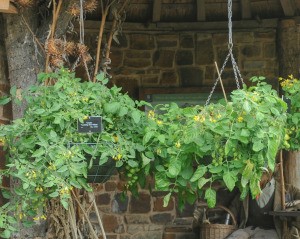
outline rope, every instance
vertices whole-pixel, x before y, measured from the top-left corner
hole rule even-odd
[[[221,76],[228,61],[230,59],[232,64],[234,75],[236,83],[237,89],[240,89],[240,81],[239,83],[240,80],[243,85],[244,83],[244,82],[237,64],[234,57],[233,53],[233,49],[232,30],[232,0],[228,0],[228,53],[223,64],[221,69],[220,70],[220,74],[216,80],[214,84],[206,102],[205,105],[206,106],[208,105],[214,92],[217,85],[220,80],[220,76]]]

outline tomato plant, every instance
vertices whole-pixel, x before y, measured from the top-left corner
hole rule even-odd
[[[252,81],[258,85],[233,91],[231,95],[231,101],[226,104],[211,104],[204,107],[197,106],[185,108],[180,108],[175,104],[162,105],[158,106],[148,113],[148,125],[145,129],[143,141],[146,151],[143,157],[149,159],[144,161],[155,176],[156,189],[170,191],[170,194],[166,198],[166,204],[171,192],[177,192],[182,206],[184,201],[192,203],[203,194],[210,207],[214,206],[216,202],[216,191],[212,186],[213,182],[221,181],[231,191],[237,185],[245,197],[250,189],[253,197],[260,193],[259,181],[264,168],[268,167],[274,171],[275,159],[276,155],[282,144],[285,132],[286,114],[286,103],[279,98],[276,91],[263,81],[264,77],[253,77]]]

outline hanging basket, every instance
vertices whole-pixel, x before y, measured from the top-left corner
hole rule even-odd
[[[200,225],[200,239],[223,239],[225,238],[236,230],[237,230],[237,223],[235,218],[232,212],[227,208],[223,206],[219,205],[218,205],[214,208],[220,208],[224,210],[228,213],[229,213],[232,220],[232,224],[234,225],[218,224],[212,224],[204,223]],[[207,213],[210,209],[209,209],[205,212]]]
[[[111,158],[109,158],[107,162],[101,165],[99,165],[99,158],[96,158],[93,162],[91,168],[88,168],[87,175],[87,182],[90,183],[104,183],[109,180],[112,175],[116,173],[115,160],[114,160]],[[91,159],[87,159],[87,162],[89,166],[89,164]]]

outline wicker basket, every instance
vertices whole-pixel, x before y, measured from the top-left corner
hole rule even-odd
[[[208,224],[208,223],[200,225],[200,239],[223,239],[225,238],[237,229],[237,223],[235,218],[231,211],[227,208],[223,206],[219,205],[214,208],[220,208],[224,210],[229,213],[232,219],[233,225],[219,224]],[[207,212],[209,210],[208,208]]]

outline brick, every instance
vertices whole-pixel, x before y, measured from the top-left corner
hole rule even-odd
[[[105,186],[101,183],[95,183],[91,184],[92,187],[94,192],[96,193],[101,191],[104,187]]]
[[[124,226],[121,222],[120,218],[114,215],[105,214],[103,215],[102,213],[102,220],[105,231],[105,232],[110,233],[123,233],[125,231]]]
[[[227,47],[228,43],[228,35],[224,33],[215,33],[217,34],[213,34],[212,41],[213,39],[213,44],[214,46],[218,45],[222,45],[222,46],[226,45]]]
[[[268,58],[276,58],[276,47],[275,43],[265,43],[263,46],[263,57]]]
[[[248,70],[261,69],[265,67],[265,61],[253,60],[255,61],[250,61],[246,60],[248,61],[244,61],[244,70]]]
[[[174,202],[173,198],[170,198],[170,200],[167,206],[165,207],[163,206],[164,202],[163,203],[164,198],[163,197],[159,197],[155,199],[154,200],[154,206],[153,211],[160,211],[158,212],[170,211],[174,209]]]
[[[181,35],[180,38],[180,47],[183,48],[193,48],[195,47],[194,42],[194,36],[192,35]]]
[[[130,48],[132,49],[149,50],[154,49],[155,46],[154,41],[154,36],[150,35],[142,34],[132,34],[130,37]]]
[[[171,214],[169,213],[158,213],[160,214],[155,214],[151,216],[151,220],[153,223],[162,224],[166,224],[172,221],[173,218]]]
[[[140,193],[138,198],[134,197],[131,197],[130,206],[130,212],[133,213],[146,213],[150,212],[151,208],[150,201],[150,195],[145,193]]]
[[[276,31],[274,30],[270,30],[272,31],[260,32],[254,32],[254,38],[257,40],[261,41],[262,40],[266,40],[264,41],[268,40],[273,41],[276,39]]]
[[[173,67],[174,58],[175,54],[175,51],[171,50],[159,50],[155,52],[153,58],[154,66],[157,66],[165,68],[168,67]]]
[[[168,86],[177,86],[178,84],[178,76],[176,72],[174,71],[164,71],[166,72],[162,72],[161,80],[160,81],[160,85],[165,87]]]
[[[96,195],[95,198],[97,205],[109,205],[111,200],[110,195],[111,194],[105,193],[104,194]]]
[[[133,98],[135,99],[139,99],[138,98],[139,78],[135,77],[131,77],[130,76],[126,77],[114,77],[115,84],[119,87],[123,88],[122,89],[121,92],[124,93],[128,92],[128,95]]]
[[[109,192],[111,191],[115,191],[117,186],[115,182],[106,182],[104,188],[105,186],[105,190]]]
[[[170,39],[175,40],[177,41],[179,37],[177,34],[160,34],[162,35],[157,35],[157,41],[169,41]]]
[[[179,50],[178,52],[177,50],[176,57],[176,64],[179,65],[192,65],[194,62],[193,55],[192,51],[184,50]]]
[[[176,234],[172,233],[164,232],[163,235],[162,239],[176,239]]]
[[[150,219],[148,215],[132,214],[130,214],[125,216],[125,220],[127,224],[148,224],[150,223]]]
[[[204,79],[203,84],[204,85],[208,82],[214,82],[214,81],[217,77],[216,70],[215,66],[206,66],[205,69],[205,79],[204,77],[205,81]],[[212,84],[207,84],[210,85]]]
[[[180,79],[182,86],[202,86],[202,82],[204,78],[204,72],[201,68],[197,67],[192,67],[188,68],[182,68],[179,70],[180,78]]]
[[[212,39],[207,39],[205,40],[197,41],[196,50],[196,64],[203,65],[212,64],[214,60],[214,54],[213,50]]]
[[[233,39],[233,43],[236,44],[246,43],[253,42],[254,40],[254,32],[235,32]]]
[[[162,234],[163,229],[164,227],[163,225],[153,224],[143,224],[145,225],[139,224],[128,224],[127,229],[127,233],[132,234],[136,234],[142,232],[156,231]]]

